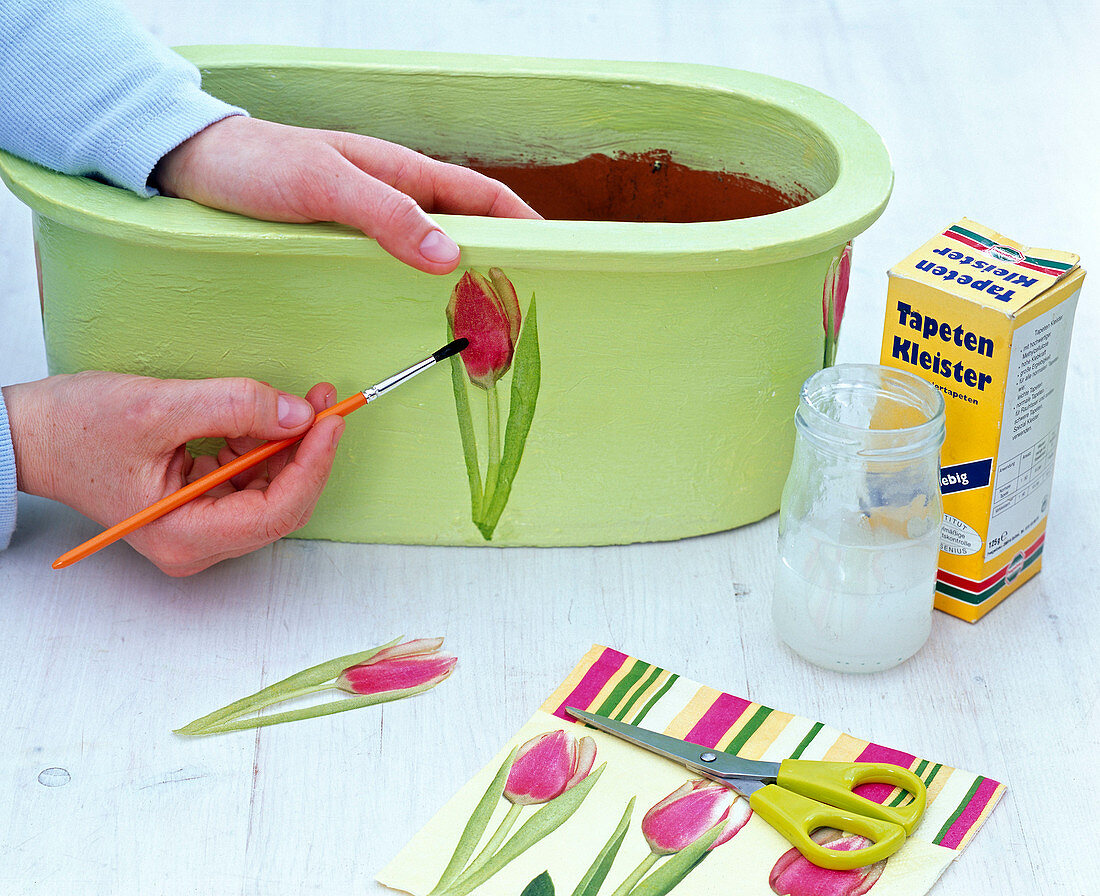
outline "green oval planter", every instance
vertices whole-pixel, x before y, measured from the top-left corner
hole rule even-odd
[[[499,164],[562,164],[590,155],[664,150],[691,168],[736,172],[815,199],[793,209],[749,219],[690,224],[529,221],[437,216],[463,249],[463,267],[502,267],[515,284],[523,306],[537,294],[542,389],[521,464],[491,545],[580,545],[672,539],[736,527],[776,511],[793,444],[792,416],[801,383],[823,363],[822,291],[830,261],[883,211],[893,183],[889,157],[877,133],[845,106],[808,88],[765,76],[709,67],[262,47],[194,47],[183,51],[201,67],[206,89],[263,117],[294,124],[367,133],[435,154]],[[444,308],[459,273],[440,279],[403,267],[361,234],[337,225],[272,225],[162,197],[146,200],[91,180],[67,177],[0,153],[0,176],[33,211],[50,371],[102,368],[176,377],[246,374],[301,393],[318,380],[334,381],[342,396],[370,385],[446,342]],[[425,374],[351,418],[330,483],[303,537],[369,542],[486,544],[474,524],[450,377],[446,370]],[[482,409],[471,389],[478,432]]]

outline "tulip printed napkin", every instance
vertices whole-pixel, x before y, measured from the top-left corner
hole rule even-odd
[[[379,876],[381,884],[419,896],[660,896],[672,892],[691,896],[753,896],[860,896],[919,896],[926,893],[985,821],[1006,788],[996,781],[854,737],[816,722],[711,689],[609,648],[595,645],[517,736],[426,825]],[[772,761],[790,757],[834,761],[884,761],[908,767],[926,782],[929,802],[921,824],[898,853],[874,865],[850,871],[826,871],[810,864],[736,795],[721,786],[695,778],[684,767],[571,720],[563,708],[575,706],[741,756]],[[814,837],[836,849],[858,848],[859,838],[823,828]],[[881,802],[901,798],[886,785],[864,785],[858,792]]]

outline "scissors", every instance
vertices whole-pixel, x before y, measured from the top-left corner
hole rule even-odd
[[[746,759],[568,706],[567,713],[595,727],[683,765],[695,773],[718,782],[749,799],[749,807],[794,846],[810,862],[826,869],[847,870],[869,865],[893,855],[915,829],[926,806],[927,792],[923,781],[910,770],[889,763],[833,762],[790,759],[773,762]],[[913,799],[899,807],[885,806],[853,793],[855,787],[867,783],[884,783],[905,789]],[[856,850],[836,850],[816,843],[811,836],[820,827],[831,827],[868,838],[873,844]]]

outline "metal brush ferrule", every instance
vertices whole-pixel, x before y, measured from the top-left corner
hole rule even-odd
[[[363,391],[364,399],[369,403],[412,377],[434,365],[436,361],[433,357],[429,357]]]

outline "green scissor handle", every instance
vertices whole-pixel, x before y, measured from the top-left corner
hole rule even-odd
[[[776,783],[756,791],[750,798],[750,807],[787,839],[809,860],[820,867],[843,870],[865,866],[886,858],[898,850],[916,827],[924,811],[927,795],[925,784],[909,770],[887,763],[840,763],[805,760],[785,760],[781,764]],[[860,835],[873,841],[872,845],[856,850],[846,851],[827,848],[812,840],[811,834],[820,827],[830,827]],[[911,794],[913,800],[902,806],[885,806],[855,794],[852,788],[867,783],[886,783],[902,788]]]

